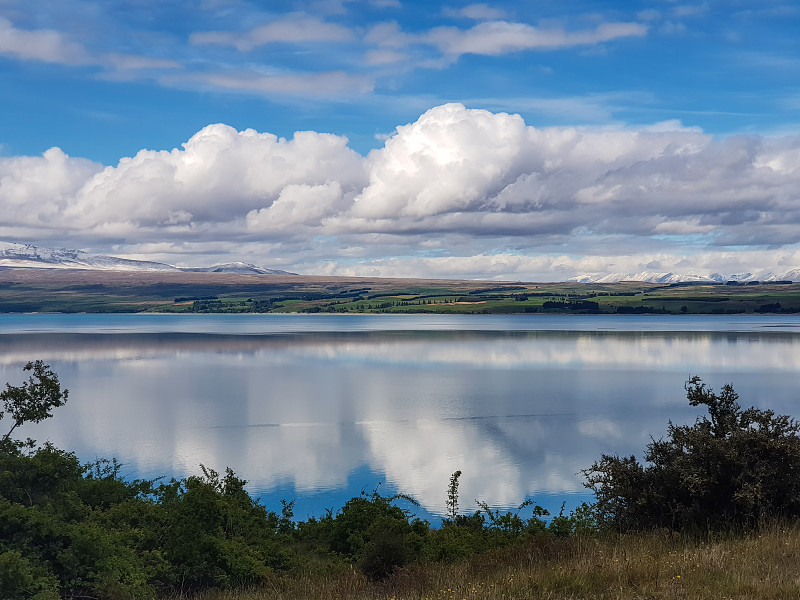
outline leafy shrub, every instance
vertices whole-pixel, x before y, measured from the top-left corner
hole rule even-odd
[[[738,402],[738,396],[730,385],[725,385],[719,395],[706,387],[697,376],[686,383],[687,398],[692,406],[705,405],[709,414],[697,418],[693,425],[676,426],[670,422],[666,439],[654,440],[647,446],[644,466],[634,458],[605,455],[584,472],[587,484],[596,493],[598,516],[603,523],[619,530],[643,529],[665,527],[680,530],[756,526],[761,519],[772,517],[797,518],[800,512],[800,425],[789,417],[756,408],[742,409]]]
[[[408,561],[416,544],[412,543],[412,534],[418,536],[428,530],[428,523],[417,519],[412,520],[409,513],[393,503],[398,499],[404,499],[416,505],[416,501],[406,495],[383,496],[376,490],[370,495],[364,493],[347,501],[335,517],[329,515],[329,549],[355,560],[364,573],[371,579],[383,579]]]
[[[552,519],[547,528],[547,531],[555,537],[560,538],[568,537],[572,533],[573,527],[572,519],[568,516],[564,514],[564,507],[563,503],[560,512]]]
[[[58,588],[58,581],[39,564],[23,555],[18,551],[11,550],[0,553],[0,596],[5,600],[55,600],[59,599]]]
[[[362,572],[371,580],[383,580],[408,562],[410,550],[407,540],[409,533],[407,523],[390,517],[383,516],[375,520],[370,526],[365,537],[366,541],[358,553],[358,565]]]
[[[79,519],[69,518],[52,506],[26,506],[1,500],[0,506],[0,556],[4,557],[0,565],[3,598],[28,597],[40,594],[44,597],[83,596],[100,598],[123,599],[151,595],[152,589],[149,582],[156,573],[151,567],[148,554],[139,552],[129,544],[124,532],[96,521],[91,513],[85,511]],[[18,553],[24,560],[14,560]]]
[[[508,511],[503,513],[498,510],[492,510],[487,503],[483,502],[478,503],[482,510],[487,515],[489,522],[489,528],[497,532],[505,534],[509,536],[518,537],[529,532],[538,533],[544,531],[546,527],[546,522],[541,518],[549,515],[549,511],[538,505],[534,505],[533,501],[529,499],[519,505],[515,511]],[[520,516],[520,512],[528,506],[532,506],[532,514],[530,518],[526,520]]]
[[[290,552],[279,543],[277,535],[280,518],[251,498],[244,488],[246,482],[236,477],[232,470],[227,469],[225,476],[203,466],[203,476],[193,476],[161,485],[156,492],[162,531],[159,549],[170,566],[167,581],[171,588],[183,591],[215,587],[227,588],[254,584],[261,581],[275,569],[286,569],[291,563]]]
[[[458,490],[461,471],[456,471],[450,479],[447,491],[446,506],[447,515],[443,520],[441,529],[429,531],[424,541],[421,557],[425,561],[452,561],[461,559],[487,551],[515,544],[532,535],[568,535],[576,531],[579,526],[589,526],[583,515],[577,517],[573,514],[566,516],[562,513],[548,524],[543,517],[549,516],[549,512],[529,499],[520,504],[516,509],[504,512],[499,509],[492,509],[486,502],[476,501],[480,509],[472,514],[458,514]],[[531,506],[531,514],[527,519],[522,516],[522,511]]]
[[[274,570],[287,568],[292,561],[288,545],[280,542],[278,529],[286,526],[282,519],[250,498],[242,482],[229,469],[223,477],[208,468],[202,477],[192,477],[154,487],[152,482],[121,480],[118,463],[103,461],[81,466],[74,454],[47,445],[24,453],[16,446],[7,446],[0,454],[0,599],[67,596],[118,599],[153,597],[158,590],[168,594],[212,587],[229,587],[257,583]]]

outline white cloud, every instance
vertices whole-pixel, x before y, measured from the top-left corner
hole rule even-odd
[[[110,54],[105,57],[105,62],[119,71],[123,71],[149,69],[178,69],[182,68],[181,63],[168,59],[154,58],[142,56],[121,54]]]
[[[673,14],[677,17],[684,17],[695,16],[706,13],[711,9],[707,3],[700,3],[702,4],[688,5],[681,5],[673,7]]]
[[[295,43],[304,44],[326,42],[346,42],[355,39],[354,33],[348,28],[299,13],[295,13],[284,18],[274,20],[256,27],[245,33],[239,32],[220,31],[200,32],[192,34],[189,40],[194,44],[210,44],[231,45],[244,52],[252,50],[257,47],[268,44],[277,43]]]
[[[495,56],[522,51],[540,51],[592,45],[627,37],[640,37],[646,35],[648,29],[645,25],[629,22],[616,22],[602,23],[591,29],[568,31],[562,28],[548,27],[536,27],[528,24],[503,20],[491,20],[481,22],[467,29],[450,26],[442,26],[418,33],[405,33],[396,22],[387,22],[373,25],[364,37],[364,41],[384,49],[389,48],[406,51],[425,49],[417,62],[417,66],[432,68],[442,68],[450,64],[461,55],[474,54]],[[477,18],[482,5],[467,7]],[[435,48],[442,54],[435,56],[430,54],[430,46]],[[457,11],[458,15],[462,15],[463,11]]]
[[[533,96],[504,98],[491,98],[483,97],[469,100],[467,104],[480,106],[497,111],[505,111],[514,109],[538,116],[540,115],[550,121],[554,119],[568,122],[581,121],[585,123],[593,122],[602,123],[606,125],[613,122],[616,105],[620,102],[642,101],[641,96],[636,94],[592,94],[587,96],[559,97],[550,98]]]
[[[68,156],[55,147],[39,157],[0,158],[0,210],[5,215],[0,237],[40,236],[26,241],[41,242],[70,233],[72,246],[98,249],[106,240],[125,241],[124,252],[141,255],[152,251],[171,262],[200,262],[203,255],[260,262],[298,271],[335,274],[560,279],[579,273],[670,271],[709,273],[716,271],[739,272],[774,266],[800,266],[797,232],[800,222],[800,137],[736,136],[720,140],[672,121],[638,129],[534,128],[517,116],[449,104],[430,109],[412,123],[398,127],[380,148],[363,157],[351,149],[345,137],[314,132],[297,132],[291,140],[219,124],[206,127],[173,151],[143,151],[110,167]],[[152,243],[168,244],[167,249],[153,250]]]
[[[165,87],[251,94],[284,101],[291,98],[337,99],[372,94],[377,81],[390,88],[397,82],[388,78],[419,68],[442,69],[453,63],[463,53],[498,55],[514,52],[592,45],[613,39],[644,35],[647,27],[634,23],[604,23],[592,29],[571,31],[503,21],[505,12],[483,2],[452,10],[453,15],[479,21],[473,28],[439,27],[421,32],[405,33],[396,22],[356,25],[352,19],[345,24],[327,19],[326,14],[348,15],[353,0],[329,0],[321,4],[316,12],[293,12],[270,17],[264,12],[233,9],[225,3],[204,4],[206,10],[220,11],[222,16],[237,12],[243,32],[233,25],[227,29],[194,32],[187,40],[124,27],[102,9],[91,10],[79,20],[72,15],[50,29],[23,29],[0,16],[0,54],[24,61],[40,61],[88,69],[95,77],[108,81],[150,80]],[[275,44],[293,44],[291,68],[283,57],[270,56]],[[247,63],[231,62],[229,50],[218,46],[235,48],[251,57]],[[376,8],[398,8],[397,0],[374,0],[370,3]],[[226,26],[232,21],[227,18],[219,18]],[[121,46],[117,39],[129,40]],[[140,52],[128,52],[137,46]]]
[[[528,24],[503,21],[493,21],[478,24],[467,30],[450,27],[441,27],[431,30],[426,36],[426,40],[437,47],[444,53],[451,56],[469,54],[498,55],[526,50],[542,50],[595,44],[619,38],[645,36],[648,27],[637,23],[604,23],[591,30],[573,31],[566,31],[562,29],[546,29],[534,27]]]
[[[375,44],[382,47],[403,48],[416,42],[416,37],[402,31],[396,22],[391,21],[389,22],[379,23],[371,27],[364,37],[364,41],[370,44]]]
[[[162,76],[159,80],[162,84],[172,87],[202,87],[222,89],[231,92],[265,95],[271,98],[280,97],[315,97],[327,100],[361,95],[371,92],[374,86],[374,80],[368,76],[357,75],[342,71],[300,73],[302,72],[281,73],[239,72],[223,71],[222,72],[192,73]]]
[[[379,66],[399,63],[409,59],[409,55],[406,53],[396,51],[388,49],[373,49],[366,52],[366,61],[369,66]]]
[[[199,132],[180,148],[170,152],[140,151],[135,157],[124,159],[115,167],[109,167],[86,182],[64,214],[67,221],[85,227],[96,227],[117,221],[147,227],[157,227],[181,224],[196,226],[203,224],[243,220],[250,211],[268,207],[293,185],[323,185],[334,180],[339,189],[357,187],[363,178],[362,163],[357,154],[348,148],[346,138],[312,132],[298,132],[290,141],[250,130],[239,132],[225,125],[210,125]]]
[[[0,16],[0,54],[5,54],[23,60],[31,60],[70,65],[80,65],[92,63],[93,61],[82,45],[67,40],[63,34],[57,31],[44,29],[36,30],[25,30],[15,28],[9,20]]]
[[[325,218],[331,216],[341,208],[345,207],[343,191],[339,182],[331,181],[319,185],[297,184],[286,185],[281,191],[277,199],[268,207],[257,210],[253,209],[247,215],[247,228],[251,231],[280,231],[287,226],[293,227],[301,225],[320,226]]]
[[[494,20],[506,18],[506,12],[499,8],[490,6],[484,3],[475,3],[459,9],[451,8],[445,8],[443,12],[446,16],[455,17],[461,17],[476,20]]]
[[[102,169],[102,165],[85,159],[78,159],[67,156],[61,149],[55,147],[48,150],[40,157],[22,157],[0,158],[0,206],[7,224],[19,226],[32,225],[47,225],[58,227],[63,213],[88,180]]]
[[[589,256],[552,255],[530,256],[515,254],[490,254],[438,257],[408,257],[362,260],[356,263],[328,263],[312,272],[334,276],[367,277],[391,277],[469,279],[473,278],[503,281],[562,281],[575,275],[601,275],[615,273],[630,275],[645,272],[669,272],[709,274],[719,271],[726,274],[752,272],[767,268],[785,272],[800,265],[800,249],[778,252],[770,250],[712,251],[689,255],[678,252],[622,255],[600,254]]]
[[[451,104],[427,112],[415,123],[398,128],[398,134],[386,141],[385,148],[373,152],[369,158],[370,184],[356,200],[353,216],[368,218],[391,218],[399,216],[421,217],[465,209],[476,203],[483,203],[498,185],[502,183],[519,150],[519,137],[524,135],[525,125],[520,116],[494,115],[485,111],[466,112],[461,105]]]
[[[638,12],[636,16],[639,20],[648,21],[659,19],[661,15],[660,11],[653,9],[648,9]]]
[[[0,17],[0,55],[6,55],[18,60],[27,61],[38,61],[76,67],[92,67],[102,69],[101,78],[109,80],[126,80],[141,77],[141,71],[181,69],[183,65],[175,60],[134,54],[97,52],[86,48],[83,44],[71,41],[66,33],[50,29],[25,30],[17,28],[7,19]]]

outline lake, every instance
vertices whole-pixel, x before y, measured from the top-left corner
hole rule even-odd
[[[49,420],[26,428],[21,433],[75,452],[84,460],[116,457],[126,477],[184,476],[200,472],[199,464],[221,471],[229,465],[271,509],[280,509],[279,499],[296,500],[296,517],[318,516],[364,490],[411,494],[422,506],[414,512],[435,521],[444,512],[448,479],[453,472],[461,469],[460,503],[463,510],[475,510],[475,498],[496,507],[510,507],[530,498],[552,510],[590,499],[580,473],[603,453],[640,455],[650,436],[663,436],[668,422],[691,423],[701,411],[687,405],[683,385],[691,375],[700,375],[713,389],[732,382],[744,406],[756,405],[799,417],[800,318],[793,316],[680,316],[220,315],[49,315],[0,315],[0,382],[20,383],[24,362],[41,358],[51,365],[70,392],[70,401]]]

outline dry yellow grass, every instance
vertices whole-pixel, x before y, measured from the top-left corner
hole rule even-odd
[[[546,600],[603,599],[613,600],[654,599],[683,599],[702,600],[739,599],[768,600],[800,598],[800,527],[775,526],[756,534],[744,536],[709,536],[702,540],[664,533],[629,535],[603,539],[532,540],[516,548],[485,554],[460,563],[411,566],[400,571],[389,581],[378,584],[370,583],[356,570],[345,569],[333,574],[303,574],[290,577],[277,577],[260,589],[243,592],[206,594],[202,600],[338,600],[347,598],[377,600],[508,600],[539,599]]]

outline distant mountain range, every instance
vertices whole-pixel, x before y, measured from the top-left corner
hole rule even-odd
[[[733,274],[727,275],[715,273],[709,275],[689,274],[677,274],[670,272],[655,273],[651,272],[643,272],[636,274],[628,274],[618,273],[602,275],[582,275],[569,278],[567,282],[588,283],[615,283],[624,281],[671,284],[676,283],[719,283],[736,282],[745,284],[751,282],[774,282],[783,281],[800,282],[800,269],[793,269],[785,272],[762,271],[755,273]]]
[[[91,254],[78,250],[59,248],[46,248],[28,244],[0,242],[0,268],[78,269],[89,270],[151,272],[200,272],[297,275],[286,271],[262,267],[242,262],[225,263],[206,267],[178,267],[160,262],[135,260]],[[714,273],[709,275],[691,274],[678,274],[670,272],[643,272],[635,274],[623,273],[580,275],[569,278],[566,282],[589,283],[615,283],[623,281],[672,284],[677,283],[723,283],[734,281],[745,284],[749,282],[768,282],[785,281],[800,282],[800,268],[784,272],[763,270],[755,273],[729,274]]]
[[[285,271],[260,267],[249,263],[239,262],[221,264],[208,267],[198,267],[184,268],[158,262],[133,260],[102,255],[94,255],[78,250],[44,248],[29,244],[0,242],[0,268],[26,268],[69,269],[148,272],[206,272],[227,273],[295,275]]]

